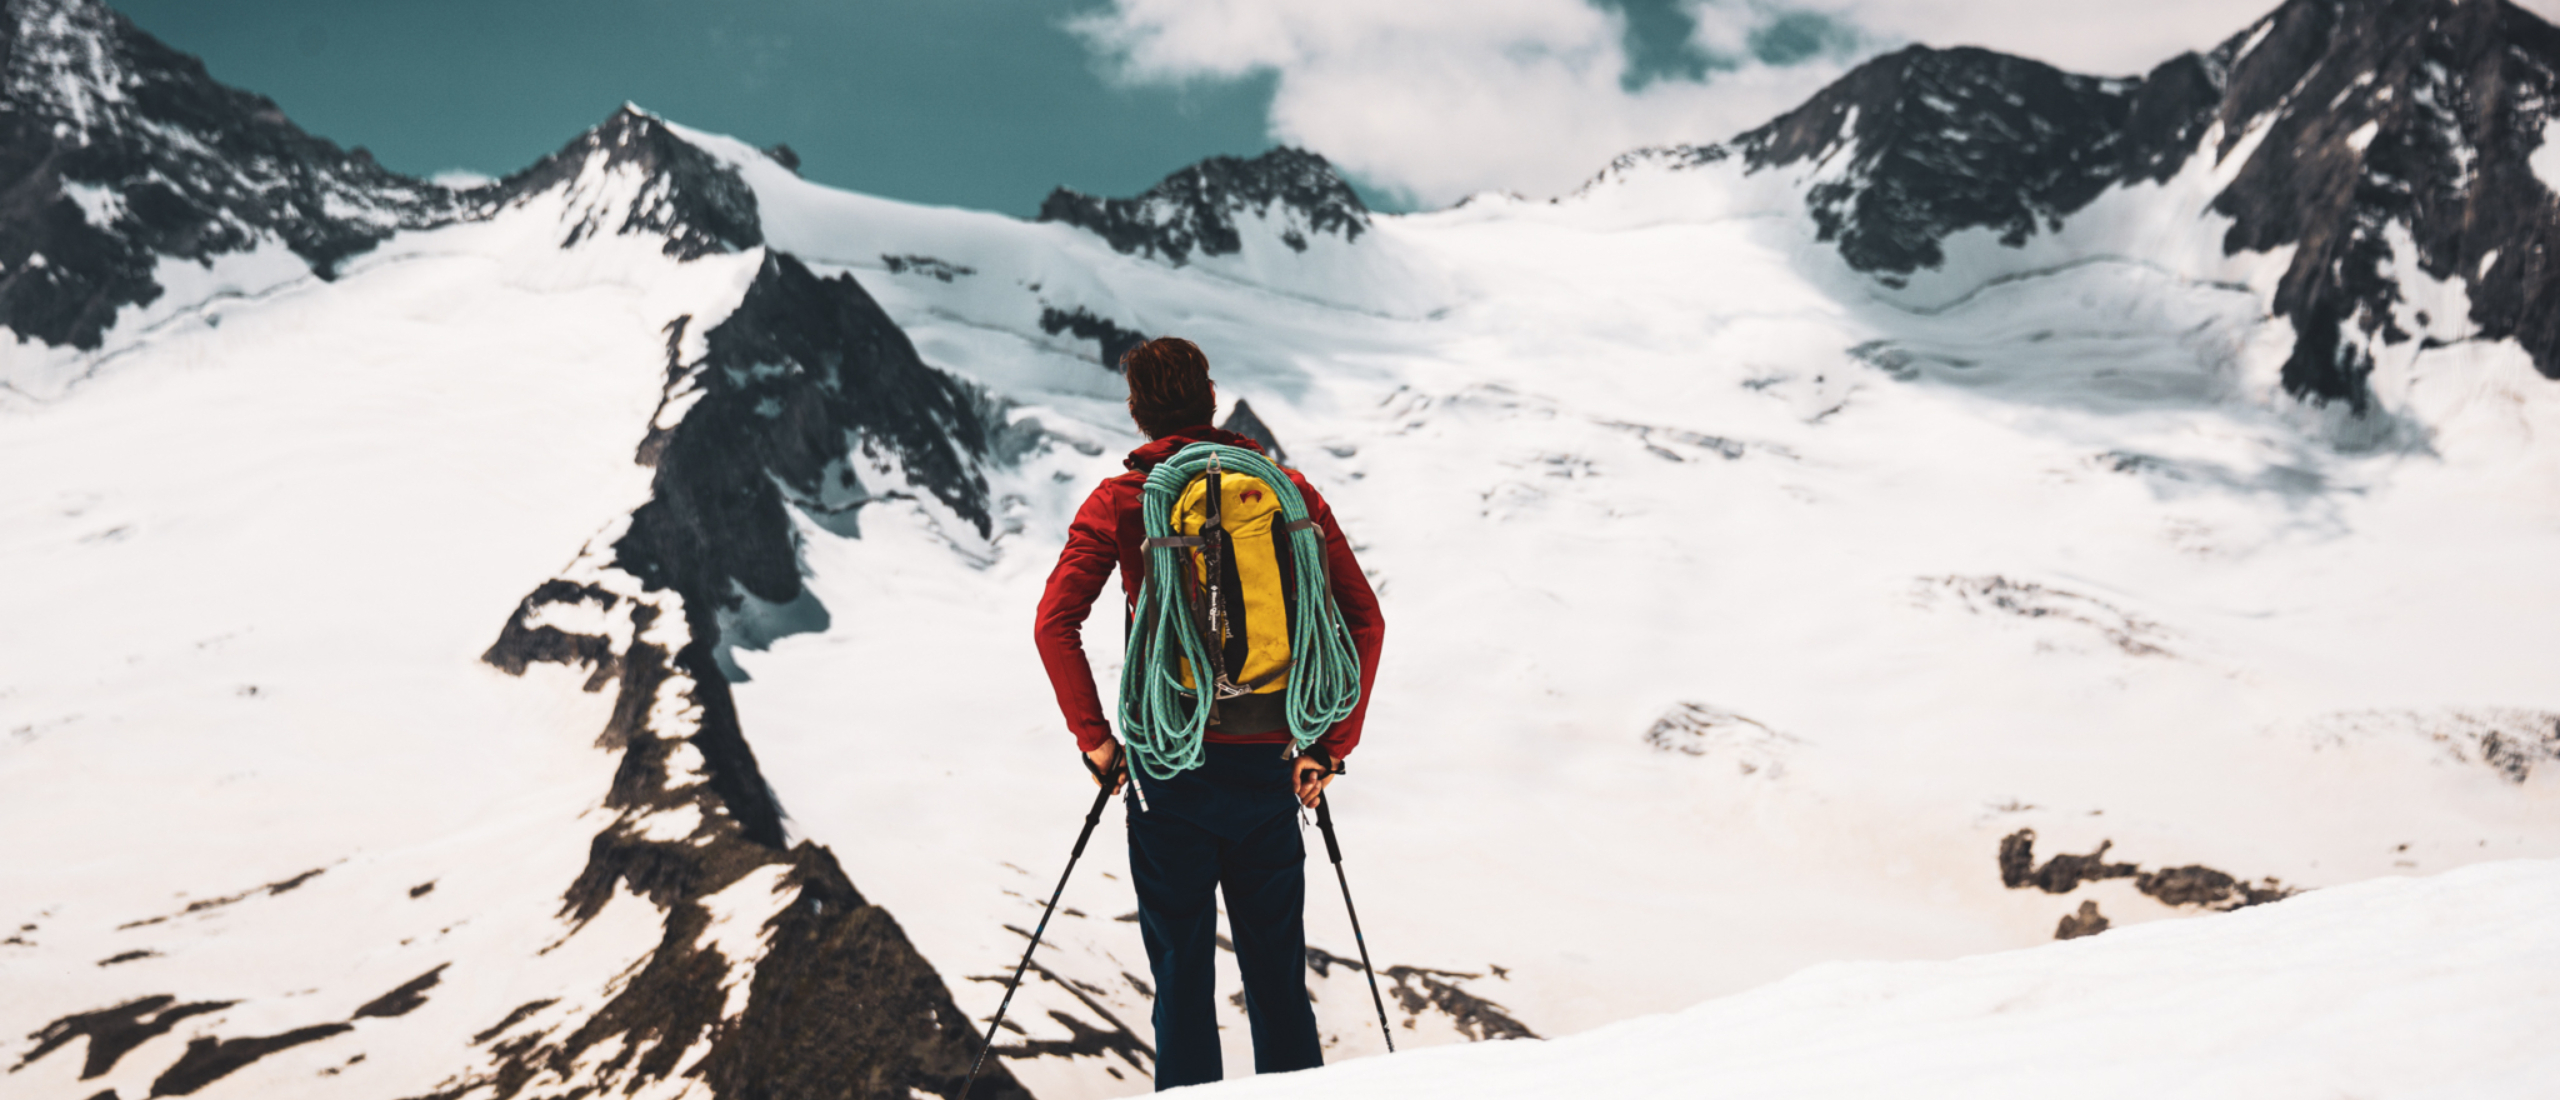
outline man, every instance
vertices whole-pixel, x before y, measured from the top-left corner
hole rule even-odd
[[[1299,756],[1286,755],[1293,738],[1284,723],[1222,711],[1206,732],[1203,765],[1167,781],[1144,775],[1129,810],[1130,859],[1143,936],[1155,982],[1156,1088],[1161,1090],[1223,1078],[1213,996],[1217,888],[1223,889],[1251,1027],[1257,1074],[1321,1066],[1321,1046],[1306,988],[1303,914],[1305,853],[1294,810],[1314,804],[1359,740],[1384,631],[1376,600],[1327,503],[1295,470],[1287,470],[1321,531],[1328,581],[1359,656],[1361,693],[1358,706]],[[1147,471],[1197,441],[1260,449],[1247,438],[1209,426],[1217,400],[1204,353],[1187,339],[1159,338],[1134,347],[1121,358],[1131,416],[1150,441],[1129,454],[1125,473],[1103,481],[1079,510],[1039,606],[1035,634],[1062,711],[1098,782],[1121,783],[1120,748],[1104,713],[1081,638],[1082,625],[1115,566],[1120,571],[1128,610],[1133,615],[1146,568],[1141,502]]]

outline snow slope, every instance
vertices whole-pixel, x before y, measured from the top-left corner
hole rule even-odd
[[[218,1082],[240,1093],[273,1095],[316,1083],[382,1093],[419,1093],[451,1074],[470,1037],[519,1004],[549,997],[591,1010],[606,979],[649,953],[661,934],[654,910],[625,896],[572,938],[559,899],[587,859],[617,760],[591,746],[614,701],[545,670],[523,684],[482,663],[493,618],[649,495],[649,471],[629,461],[634,432],[658,405],[665,316],[725,310],[756,270],[752,254],[678,264],[641,238],[617,238],[573,254],[557,249],[553,210],[402,239],[326,285],[307,279],[260,298],[207,303],[51,404],[17,403],[5,411],[7,590],[6,752],[0,754],[0,830],[13,839],[0,890],[11,929],[0,1017],[14,1067],[53,1018],[156,994],[239,1006],[191,1017],[172,1042],[83,1080],[79,1048],[22,1066],[5,1079],[9,1096],[148,1094],[190,1038],[269,1036],[351,1021],[356,1031],[279,1053]],[[380,996],[439,970],[435,993],[412,1013],[352,1016]]]
[[[2547,861],[2487,864],[2427,880],[2376,880],[2207,920],[2131,930],[2093,940],[1935,963],[1838,963],[1815,968],[1752,992],[1547,1043],[1436,1051],[1208,1088],[1202,1096],[1393,1097],[1427,1094],[1539,1097],[1591,1092],[1798,1098],[2072,1095],[2094,1097],[2529,1097],[2547,1095],[2560,1055],[2516,1024],[2560,1014],[2560,937],[2546,916],[2560,900],[2560,869]]]

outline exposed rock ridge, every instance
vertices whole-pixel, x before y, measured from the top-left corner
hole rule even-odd
[[[692,402],[674,425],[656,430],[643,445],[641,459],[657,466],[652,499],[633,514],[629,531],[615,547],[618,564],[651,586],[683,594],[694,634],[724,645],[759,647],[783,633],[825,629],[825,612],[805,590],[792,507],[839,534],[856,535],[858,510],[877,499],[925,499],[980,539],[992,533],[987,484],[978,467],[990,444],[971,391],[921,361],[908,338],[849,274],[822,279],[789,254],[770,252],[734,313],[704,335],[704,357],[688,364],[674,359],[686,319],[675,323],[668,368],[672,399]]]
[[[707,652],[710,640],[688,631],[684,596],[657,589],[589,554],[564,579],[529,596],[485,659],[514,673],[543,662],[589,666],[588,688],[618,681],[617,703],[599,741],[623,756],[604,806],[618,816],[592,843],[587,866],[563,897],[571,937],[606,908],[636,894],[662,911],[663,938],[597,1005],[544,1000],[517,1007],[476,1036],[481,1062],[445,1080],[430,1096],[445,1100],[628,1091],[691,1078],[719,1097],[908,1099],[920,1092],[955,1098],[974,1051],[975,1033],[939,977],[888,913],[864,899],[829,850],[808,841],[785,847],[776,810],[738,726],[727,686]],[[1025,1095],[1003,1066],[990,1067],[971,1094],[981,1100]],[[746,936],[718,926],[749,922]]]
[[[1044,306],[1038,322],[1042,331],[1050,335],[1071,334],[1078,338],[1096,342],[1099,361],[1107,369],[1118,372],[1122,355],[1150,338],[1140,331],[1124,327],[1108,318],[1099,316],[1080,306],[1070,310],[1061,310],[1053,306]]]
[[[214,82],[197,59],[170,49],[95,0],[8,0],[0,12],[0,201],[0,325],[47,344],[95,348],[123,305],[151,303],[162,293],[153,272],[160,257],[202,262],[269,242],[281,243],[326,278],[345,257],[366,250],[398,228],[428,225],[461,209],[451,191],[382,169],[362,148],[350,152],[297,128],[269,99]]]
[[[1211,157],[1172,174],[1135,198],[1101,198],[1059,187],[1044,200],[1037,221],[1071,224],[1100,236],[1119,252],[1160,258],[1180,266],[1196,252],[1203,256],[1231,255],[1244,249],[1240,218],[1262,216],[1277,225],[1281,242],[1303,253],[1314,235],[1332,233],[1351,243],[1370,227],[1369,209],[1322,155],[1283,145],[1252,159],[1223,156]]]
[[[562,247],[602,234],[658,233],[666,236],[665,254],[688,260],[712,253],[741,251],[764,243],[755,194],[733,167],[674,134],[660,119],[628,104],[602,123],[532,166],[470,196],[473,216],[486,216],[552,191],[566,191],[573,209]]]
[[[2072,75],[2034,61],[1972,48],[1937,50],[1915,46],[1871,60],[1785,116],[1736,138],[1735,146],[1753,170],[1846,157],[1837,167],[1829,164],[1805,197],[1822,240],[1836,241],[1845,260],[1860,270],[1900,275],[1944,262],[1938,241],[1962,228],[1991,228],[2012,246],[2053,227],[2124,176],[2125,127],[2141,82]]]
[[[677,137],[659,120],[630,106],[529,168],[494,184],[462,192],[384,169],[362,147],[349,151],[300,129],[270,99],[214,81],[198,59],[171,49],[96,0],[7,0],[0,10],[0,259],[0,327],[49,345],[97,349],[125,306],[152,304],[164,294],[155,271],[164,259],[211,265],[218,257],[281,245],[322,278],[398,231],[489,217],[557,191],[569,204],[563,247],[600,234],[661,233],[667,253],[685,259],[762,244],[755,197],[732,168]]]
[[[823,629],[826,614],[804,587],[793,510],[848,535],[860,506],[881,499],[920,500],[984,538],[991,523],[980,463],[990,447],[979,396],[920,361],[908,339],[849,274],[822,279],[790,255],[771,251],[735,311],[701,336],[702,356],[686,362],[688,317],[668,325],[667,401],[636,458],[656,468],[652,496],[620,534],[525,600],[484,659],[514,674],[544,662],[586,667],[588,690],[618,681],[620,697],[602,743],[624,755],[606,805],[621,816],[594,839],[586,869],[566,891],[563,914],[580,928],[628,890],[663,911],[663,940],[602,1007],[528,1005],[493,1023],[481,1038],[485,1062],[438,1087],[439,1100],[631,1089],[681,1077],[699,1078],[716,1097],[955,1097],[974,1051],[974,1029],[890,914],[866,902],[828,850],[808,842],[786,847],[781,813],[739,724],[724,647],[771,641],[773,609],[799,609],[798,629]],[[714,924],[739,905],[760,913],[759,955],[735,959],[721,952]],[[998,1065],[972,1091],[978,1100],[1024,1094]],[[676,239],[697,212],[642,226]],[[668,822],[691,822],[689,833],[671,837]]]
[[[2237,220],[2225,241],[2228,251],[2299,246],[2273,302],[2299,335],[2283,376],[2289,391],[2366,408],[2374,351],[2409,340],[2516,339],[2545,377],[2560,378],[2560,202],[2528,161],[2544,139],[2560,86],[2560,30],[2505,0],[2292,0],[2218,53],[2258,43],[2233,60],[2216,115],[2227,152],[2247,127],[2265,127],[2265,137],[2214,206]],[[2410,315],[2401,286],[2413,265],[2431,279],[2466,281],[2470,322]],[[2414,257],[2395,248],[2393,235],[2405,233]]]

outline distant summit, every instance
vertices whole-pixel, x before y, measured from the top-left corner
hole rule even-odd
[[[197,58],[172,50],[96,0],[8,0],[0,24],[0,274],[0,326],[45,344],[95,350],[126,305],[150,305],[163,295],[156,271],[163,258],[209,265],[221,257],[280,245],[322,278],[396,232],[479,218],[543,192],[565,191],[577,214],[561,244],[603,234],[663,232],[668,254],[686,258],[762,244],[754,196],[732,169],[677,137],[655,117],[628,106],[542,161],[495,184],[461,191],[387,170],[362,148],[347,150],[298,128],[270,99],[213,81]]]
[[[1647,149],[1619,158],[1596,183],[1649,164],[1681,169],[1740,157],[1748,170],[1816,165],[1804,198],[1821,240],[1835,242],[1845,262],[1890,284],[1945,262],[1940,242],[1965,229],[1989,229],[2012,247],[2050,230],[2115,186],[2172,180],[2199,154],[2227,164],[2210,209],[2235,220],[2222,243],[2226,253],[2296,248],[2271,306],[2297,333],[2282,381],[2295,396],[2367,408],[2375,345],[2516,338],[2542,374],[2560,380],[2559,171],[2538,175],[2531,164],[2553,123],[2560,80],[2560,30],[2505,0],[2292,0],[2209,52],[2179,55],[2138,78],[2099,79],[1980,49],[1909,48],[1871,60],[1796,109],[1723,145]],[[2433,280],[2463,279],[2470,304],[2467,319],[2427,317],[2402,284],[2420,273]]]
[[[1245,400],[1240,398],[1220,427],[1224,430],[1236,433],[1254,441],[1277,463],[1287,464],[1289,458],[1273,432]]]
[[[1258,219],[1276,230],[1277,239],[1295,252],[1305,252],[1312,237],[1332,233],[1351,243],[1370,227],[1370,212],[1323,156],[1284,145],[1249,160],[1226,156],[1212,157],[1178,171],[1134,198],[1099,198],[1061,187],[1044,200],[1037,221],[1066,223],[1097,234],[1122,254],[1143,254],[1181,265],[1195,253],[1211,257],[1243,251],[1246,218]]]
[[[1939,241],[1959,229],[1990,228],[2013,246],[2046,229],[2121,181],[2172,175],[2195,141],[2191,118],[2210,101],[2210,89],[2194,82],[2105,79],[2066,73],[2039,62],[1974,48],[1940,50],[1914,46],[1868,61],[1797,109],[1734,139],[1732,144],[1753,170],[1826,160],[1845,151],[1848,162],[1806,196],[1823,240],[1836,240],[1844,258],[1860,270],[1900,275],[1943,262]],[[2129,123],[2138,116],[2151,125],[2139,133]]]
[[[665,253],[685,260],[716,252],[741,251],[764,243],[756,197],[734,168],[678,136],[659,118],[628,104],[600,124],[537,163],[471,195],[485,208],[525,203],[534,194],[567,191],[575,217],[561,244],[566,248],[587,237],[648,232],[666,235]],[[627,178],[619,187],[605,182],[616,175]]]
[[[297,128],[270,99],[214,82],[199,60],[168,48],[96,0],[8,0],[0,19],[0,233],[0,325],[48,344],[95,348],[123,305],[151,303],[162,293],[153,272],[160,257],[198,261],[279,243],[327,278],[336,263],[398,230],[447,218],[459,205],[449,190],[383,169],[364,149],[346,150]]]

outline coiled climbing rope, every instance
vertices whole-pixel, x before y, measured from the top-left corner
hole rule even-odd
[[[1215,461],[1222,471],[1260,479],[1272,489],[1288,529],[1297,606],[1291,609],[1285,714],[1293,745],[1302,752],[1355,708],[1360,696],[1359,659],[1327,579],[1321,530],[1309,523],[1304,498],[1290,478],[1258,451],[1214,443],[1193,443],[1150,470],[1142,492],[1142,522],[1150,540],[1174,535],[1171,512],[1185,487]],[[1147,549],[1147,573],[1142,582],[1120,688],[1120,733],[1128,751],[1150,777],[1164,780],[1199,766],[1204,758],[1204,735],[1217,692],[1206,674],[1213,666],[1202,633],[1185,598],[1186,551],[1171,545]],[[1188,662],[1198,688],[1185,688],[1177,658]]]

